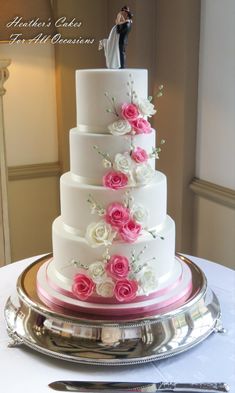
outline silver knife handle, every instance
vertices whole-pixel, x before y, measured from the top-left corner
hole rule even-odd
[[[183,392],[197,393],[201,392],[205,393],[226,392],[230,391],[229,390],[229,386],[227,384],[223,383],[190,383],[161,383],[158,387],[158,391],[162,391]]]

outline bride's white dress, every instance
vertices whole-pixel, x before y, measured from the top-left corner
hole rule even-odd
[[[119,42],[119,35],[117,32],[117,26],[115,25],[111,30],[108,38],[106,39],[101,40],[99,44],[99,49],[104,49],[106,64],[107,68],[115,69],[120,68],[120,63]]]

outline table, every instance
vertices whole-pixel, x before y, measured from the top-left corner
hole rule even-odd
[[[107,367],[82,365],[48,357],[23,346],[12,348],[7,347],[9,340],[6,330],[3,312],[7,298],[14,292],[17,278],[24,268],[41,256],[37,256],[20,261],[4,267],[0,269],[0,362],[1,392],[12,393],[47,393],[52,391],[47,385],[54,380],[65,379],[87,380],[138,381],[146,382],[157,381],[192,382],[225,382],[229,384],[231,393],[235,393],[235,271],[217,264],[199,258],[187,256],[202,268],[207,277],[209,286],[216,294],[220,301],[222,312],[222,321],[227,333],[213,333],[203,342],[186,352],[167,359],[146,364],[121,367],[116,366],[108,368]]]

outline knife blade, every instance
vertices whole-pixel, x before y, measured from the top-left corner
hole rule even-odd
[[[144,383],[124,382],[112,382],[76,381],[62,380],[60,381],[55,381],[49,384],[48,386],[53,389],[59,391],[75,392],[79,392],[86,393],[84,392],[97,393],[105,392],[108,393],[121,393],[130,391],[135,392],[157,393],[158,392],[178,392],[199,393],[229,392],[229,386],[224,383],[174,383],[168,382],[150,383],[142,382]]]

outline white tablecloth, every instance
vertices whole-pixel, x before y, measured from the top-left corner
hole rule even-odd
[[[193,257],[189,257],[204,270],[210,286],[219,298],[222,310],[222,320],[227,332],[223,334],[213,333],[203,342],[185,353],[163,360],[135,366],[115,367],[90,366],[67,362],[62,360],[50,358],[23,346],[9,349],[7,345],[9,340],[6,332],[3,312],[6,301],[10,294],[14,292],[16,280],[18,276],[24,268],[39,257],[34,257],[0,268],[0,386],[1,392],[8,393],[47,393],[52,391],[47,385],[52,381],[61,379],[92,380],[135,381],[154,381],[195,382],[216,381],[225,382],[230,385],[231,392],[235,393],[235,271],[211,262]]]

